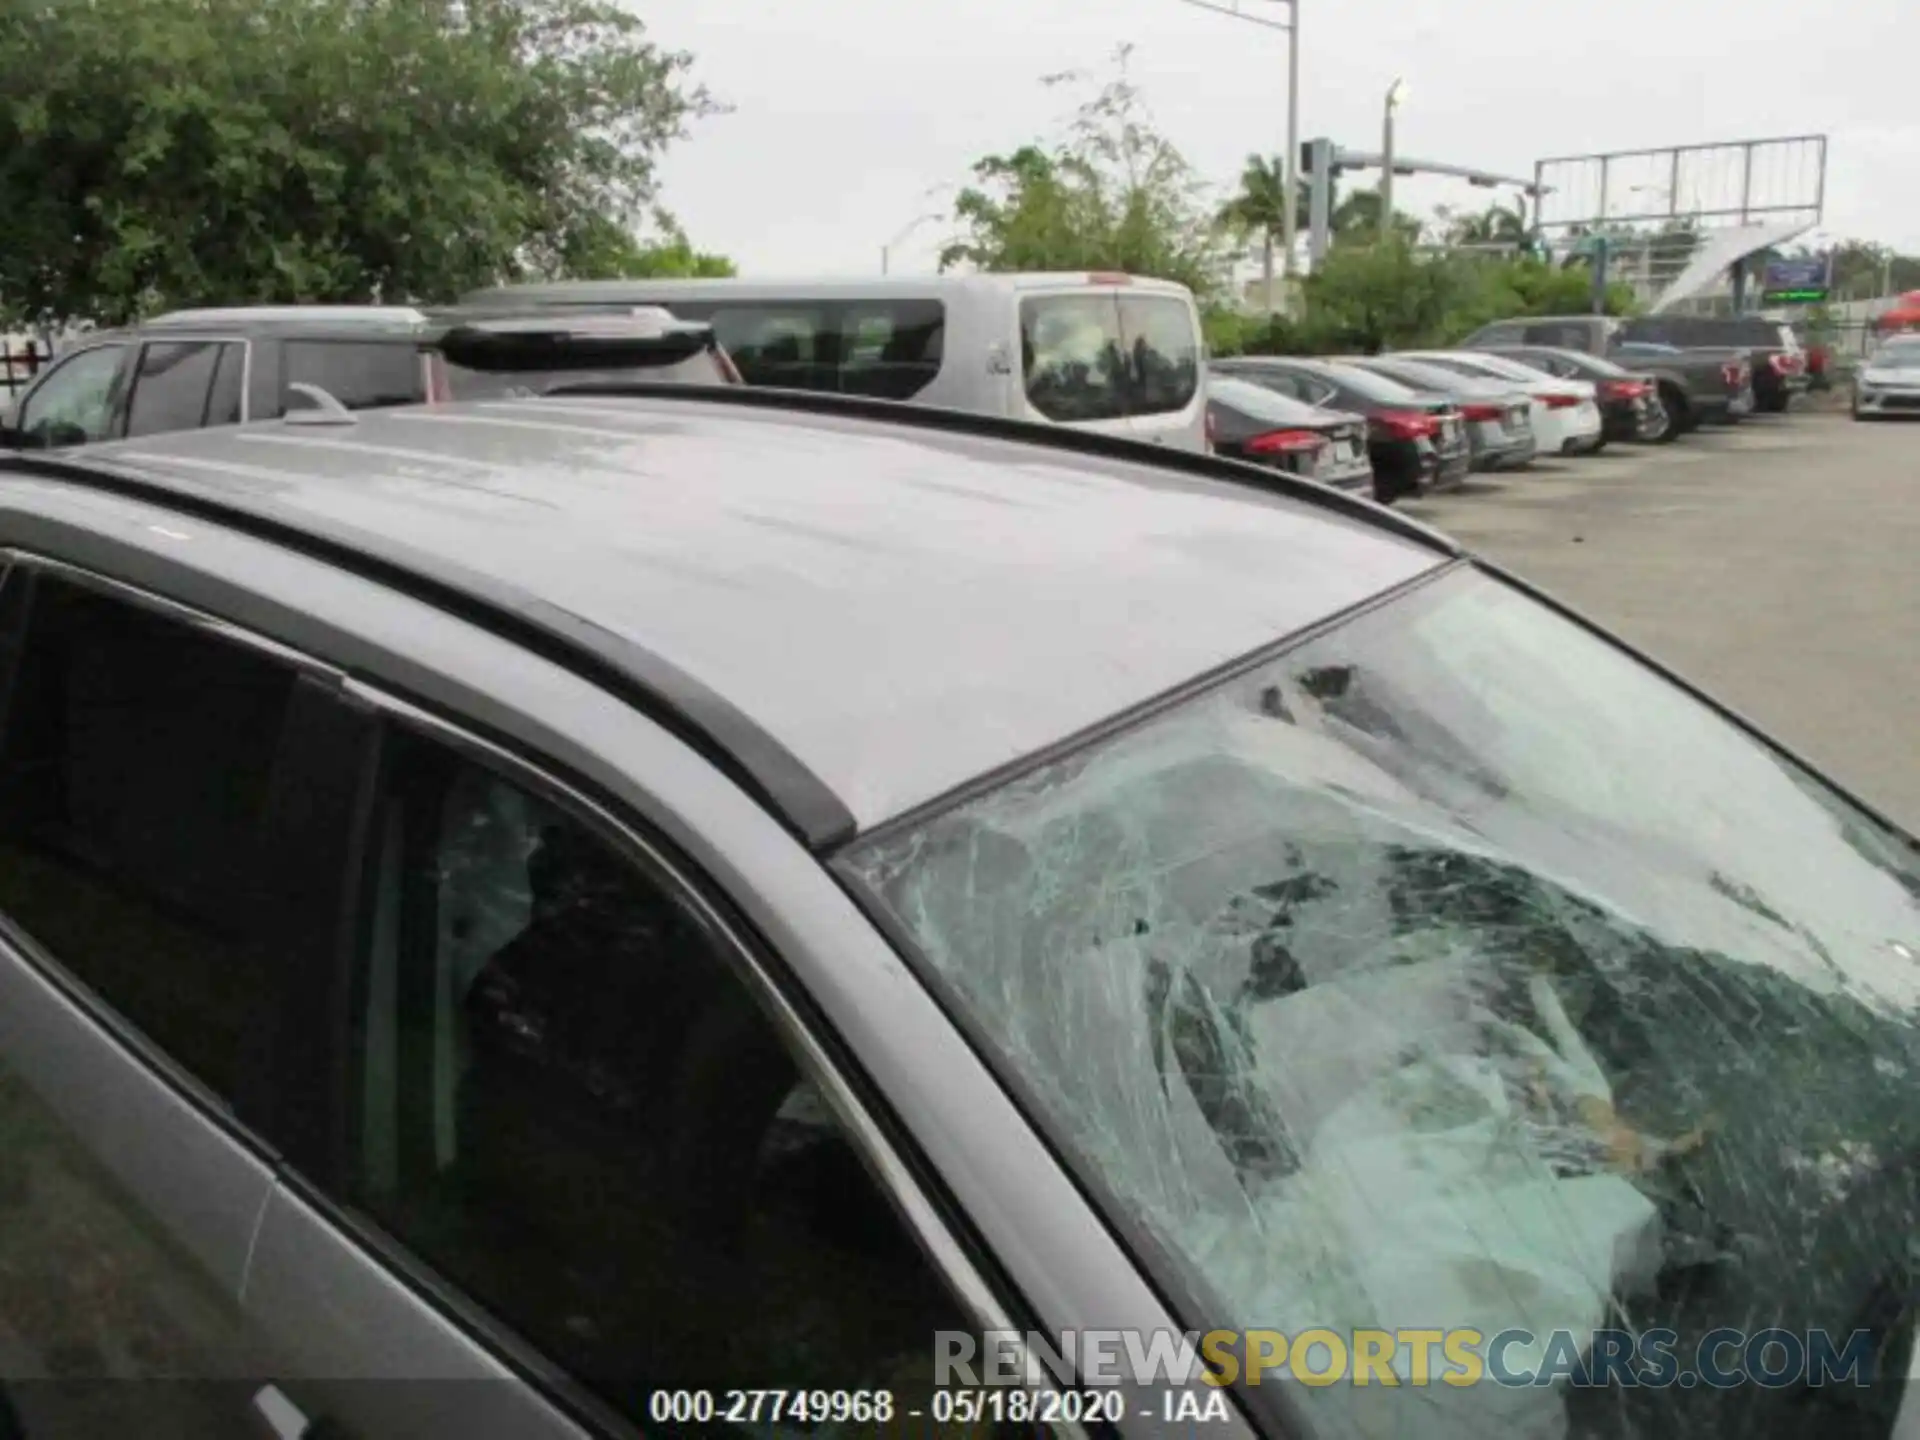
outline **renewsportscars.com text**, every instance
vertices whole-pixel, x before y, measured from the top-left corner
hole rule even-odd
[[[1513,1328],[1489,1335],[1474,1329],[1261,1330],[1200,1332],[1085,1330],[1049,1334],[1009,1331],[935,1333],[935,1385],[1035,1385],[1063,1379],[1089,1385],[1202,1381],[1216,1386],[1290,1381],[1313,1386],[1452,1386],[1694,1387],[1870,1385],[1878,1358],[1872,1333],[1771,1328],[1749,1331],[1726,1326],[1688,1343],[1670,1329],[1532,1332]]]

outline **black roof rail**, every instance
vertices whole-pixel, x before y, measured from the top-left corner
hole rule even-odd
[[[1352,518],[1449,556],[1459,557],[1463,550],[1444,535],[1386,507],[1311,480],[1222,457],[1150,442],[1083,431],[1062,424],[1013,419],[903,401],[756,385],[681,384],[635,380],[582,382],[552,386],[534,400],[598,397],[692,401],[747,409],[797,412],[875,420],[922,429],[1018,441],[1070,453],[1148,464],[1275,494]]]
[[[305,513],[287,513],[267,495],[249,494],[238,504],[230,490],[217,497],[115,466],[109,456],[82,459],[29,454],[0,455],[0,473],[31,474],[174,510],[354,573],[489,630],[609,691],[682,739],[753,796],[809,849],[821,854],[856,834],[857,819],[830,787],[746,713],[661,655],[581,620],[533,595],[437,555],[424,554],[381,535]]]

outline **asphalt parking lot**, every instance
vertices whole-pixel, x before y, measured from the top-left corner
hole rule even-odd
[[[1497,478],[1476,476],[1465,491],[1405,504],[1402,508],[1590,615],[1747,716],[1914,833],[1920,833],[1920,423],[1853,424],[1844,413],[1805,412],[1753,418],[1737,427],[1696,432],[1667,447],[1611,447],[1596,457],[1538,463],[1533,471]]]

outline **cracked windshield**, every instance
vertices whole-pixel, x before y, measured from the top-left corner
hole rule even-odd
[[[1683,1346],[1722,1326],[1854,1329],[1911,1300],[1920,1187],[1920,865],[1910,847],[1790,762],[1586,631],[1485,577],[1457,570],[1129,730],[855,853],[850,867],[899,923],[983,1046],[1126,1232],[1220,1325],[1589,1333],[1610,1325],[1675,1332]],[[1324,1387],[1297,1397],[1332,1433],[1440,1433],[1374,1427],[1370,1407],[1415,1406],[1464,1435],[1763,1434],[1769,1390],[1563,1390],[1478,1386],[1449,1395]],[[1850,1420],[1857,1396],[1807,1391],[1815,1422]]]

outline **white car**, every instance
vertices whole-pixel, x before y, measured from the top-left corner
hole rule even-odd
[[[1901,335],[1890,339],[1870,355],[1856,375],[1851,414],[1855,420],[1893,413],[1920,413],[1920,335]]]
[[[1504,380],[1524,387],[1536,402],[1532,412],[1541,455],[1595,453],[1605,444],[1602,416],[1593,382],[1558,377],[1506,357],[1476,352],[1430,351],[1406,352],[1409,358],[1447,368],[1464,375]]]

